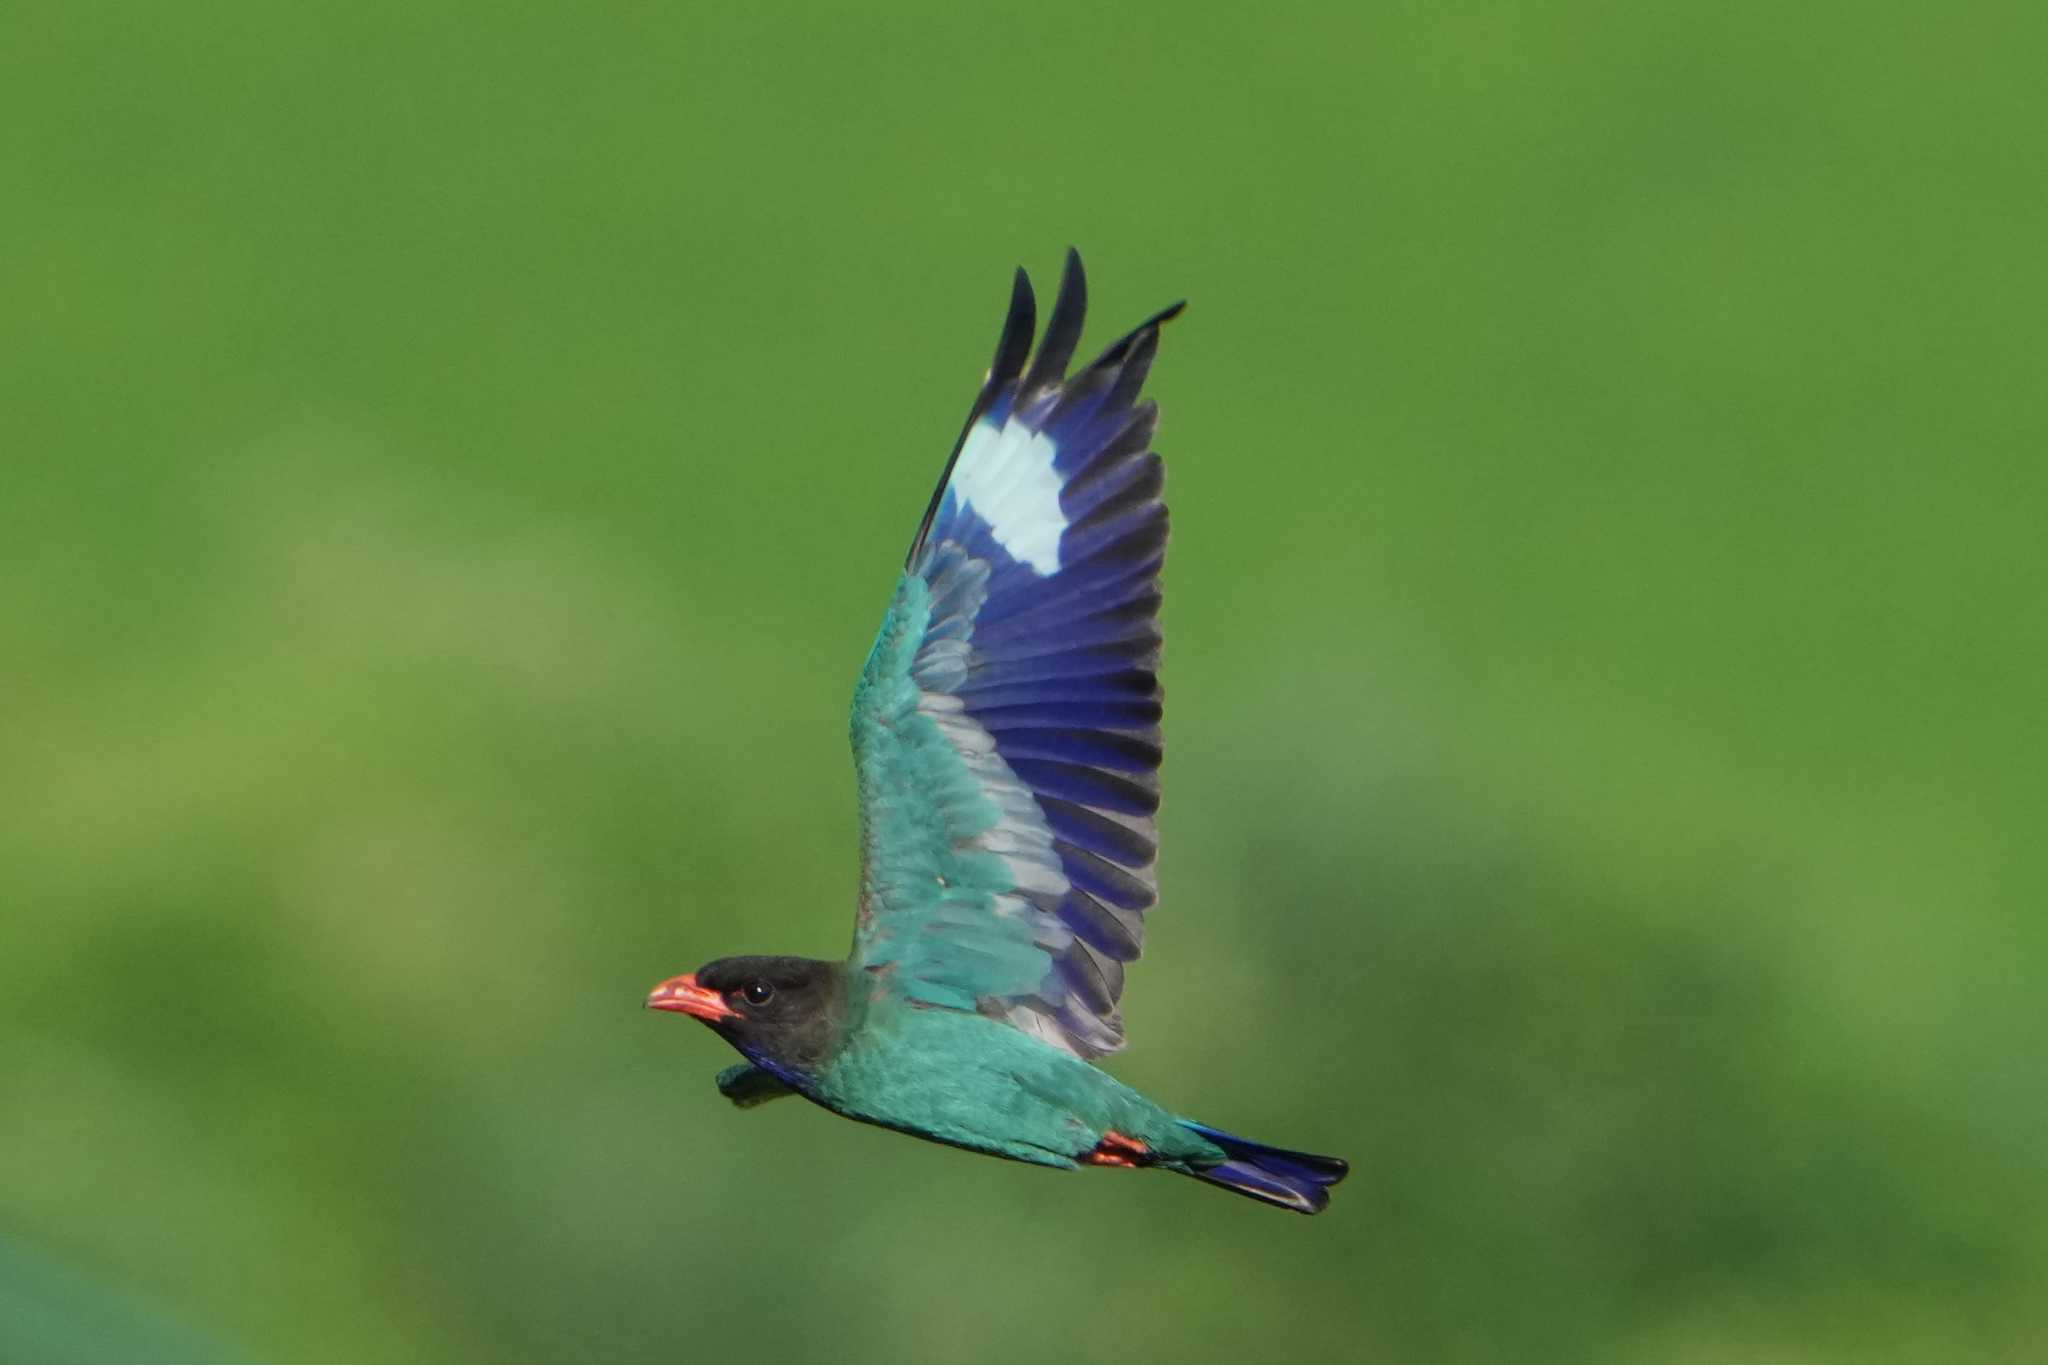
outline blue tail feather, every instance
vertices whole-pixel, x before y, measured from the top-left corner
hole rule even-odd
[[[1269,1146],[1183,1119],[1181,1124],[1221,1148],[1229,1159],[1222,1163],[1188,1172],[1195,1177],[1252,1198],[1307,1214],[1320,1213],[1329,1203],[1329,1188],[1348,1175],[1349,1165],[1342,1159]]]

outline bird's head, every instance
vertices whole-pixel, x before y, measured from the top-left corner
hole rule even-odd
[[[696,971],[661,982],[648,997],[647,1007],[692,1015],[705,1022],[753,1062],[785,1078],[810,1076],[835,1052],[843,1036],[844,969],[841,963],[786,956],[741,956],[714,960]]]

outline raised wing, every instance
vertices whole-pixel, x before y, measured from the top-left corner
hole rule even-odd
[[[862,808],[863,876],[853,958],[912,1003],[984,1012],[1087,1057],[1120,1049],[1124,965],[1141,951],[1144,912],[1154,903],[1161,695],[1158,684],[1160,576],[1168,530],[1161,458],[1150,449],[1157,409],[1137,398],[1156,351],[1159,325],[1179,312],[1178,303],[1147,320],[1075,376],[1065,377],[1085,314],[1085,276],[1071,250],[1051,318],[1027,371],[1036,307],[1027,276],[1020,269],[993,364],[912,546],[904,574],[855,692],[851,729]]]

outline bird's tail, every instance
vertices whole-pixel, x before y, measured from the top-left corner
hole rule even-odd
[[[1222,1149],[1229,1158],[1221,1164],[1189,1171],[1194,1177],[1246,1196],[1306,1214],[1320,1213],[1329,1203],[1329,1188],[1348,1175],[1349,1165],[1343,1159],[1268,1146],[1183,1119],[1181,1124]]]

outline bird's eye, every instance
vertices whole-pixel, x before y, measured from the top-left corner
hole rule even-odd
[[[775,993],[774,987],[766,981],[754,981],[745,986],[742,993],[748,1003],[757,1006],[767,1003]]]

